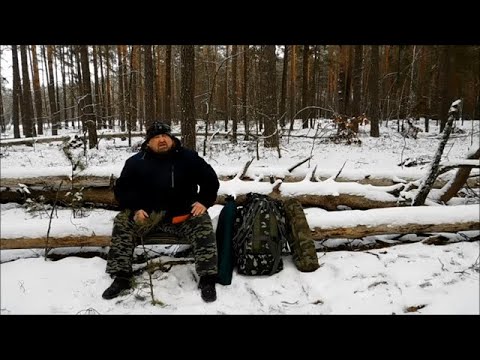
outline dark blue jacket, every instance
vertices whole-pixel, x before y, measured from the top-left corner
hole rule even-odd
[[[144,146],[140,152],[127,159],[120,176],[116,181],[114,189],[115,198],[119,203],[121,208],[135,210],[142,209],[148,212],[166,210],[169,218],[190,213],[192,204],[197,201],[201,203],[208,208],[215,203],[219,186],[218,178],[212,167],[194,151],[183,147],[178,139],[173,136],[174,148],[166,154],[156,154]]]

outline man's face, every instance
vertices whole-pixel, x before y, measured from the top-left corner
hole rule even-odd
[[[150,139],[147,145],[153,152],[158,153],[163,153],[168,151],[172,148],[174,143],[172,138],[168,135],[164,134],[160,134]]]

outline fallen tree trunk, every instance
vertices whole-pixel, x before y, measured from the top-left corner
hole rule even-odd
[[[455,232],[473,230],[479,230],[480,226],[479,222],[463,222],[465,223],[445,224],[431,224],[427,225],[419,224],[406,224],[402,226],[389,227],[386,225],[374,227],[360,226],[353,228],[314,229],[312,236],[315,241],[319,241],[331,238],[359,239],[367,236],[393,234],[428,233],[447,232]],[[45,237],[35,238],[23,238],[1,239],[0,246],[0,250],[15,249],[22,249],[45,248],[46,244],[49,248],[72,247],[104,247],[110,245],[111,236],[67,236],[69,237],[49,238],[48,244]]]
[[[256,182],[245,182],[238,179],[222,182],[216,204],[224,204],[226,196],[231,193],[231,189],[236,188],[243,189],[243,193],[237,192],[237,203],[243,204],[247,192],[256,192],[269,195],[277,199],[292,198],[298,199],[304,207],[318,207],[333,211],[338,209],[340,205],[355,209],[363,209],[393,207],[399,205],[397,198],[399,192],[403,189],[404,185],[400,184],[389,187],[375,187],[353,183],[333,183],[337,188],[332,195],[328,193],[332,183],[313,183],[308,188],[312,193],[302,195],[302,188],[305,183],[283,183],[279,181],[275,184]],[[72,190],[68,188],[60,189],[49,186],[28,186],[28,196],[19,186],[7,187],[1,186],[0,191],[0,203],[6,203],[11,202],[22,203],[28,198],[37,199],[41,196],[50,204],[57,198],[59,206],[70,206],[65,195]],[[118,210],[118,204],[115,199],[111,186],[96,186],[94,187],[86,187],[82,192],[84,205],[114,210]]]
[[[468,179],[472,168],[470,167],[460,167],[457,171],[454,177],[449,182],[449,183],[442,188],[443,193],[440,197],[440,201],[443,203],[447,203],[451,198],[457,194],[460,189],[464,186]],[[480,158],[480,146],[477,150],[467,155],[467,159],[471,160]],[[478,163],[478,161],[475,162]]]
[[[427,175],[421,180],[420,186],[416,195],[412,203],[413,206],[420,206],[424,204],[430,191],[433,187],[436,178],[437,178],[440,167],[440,161],[445,147],[450,135],[452,128],[453,122],[458,115],[458,107],[462,101],[458,100],[453,102],[450,108],[448,115],[448,119],[442,134],[442,138],[440,142],[434,157],[430,165],[429,171]]]
[[[72,236],[54,238],[50,237],[47,244],[46,237],[36,238],[23,238],[1,239],[0,246],[0,250],[13,249],[24,249],[43,248],[80,247],[100,247],[109,246],[111,237],[109,236]]]
[[[71,181],[67,174],[62,176],[28,177],[16,178],[6,177],[1,179],[0,183],[2,187],[14,187],[21,183],[31,186],[50,187],[57,188],[62,180],[64,183],[62,188],[66,189],[70,187]],[[406,176],[400,179],[393,175],[389,178],[380,178],[367,175],[359,178],[355,176],[342,175],[334,180],[340,182],[353,182],[364,185],[381,186],[391,186],[402,182],[406,183],[414,181],[419,179]],[[74,183],[76,187],[111,186],[116,177],[111,176],[80,175],[75,177]],[[303,181],[305,177],[293,175],[277,175],[269,177],[266,176],[260,179],[260,182],[268,182],[272,183],[280,179],[286,183]],[[450,180],[445,177],[438,177],[434,183],[434,187],[439,189],[446,185]],[[473,166],[460,163],[455,165],[448,165],[452,171],[456,167],[469,169],[480,167],[478,164]],[[467,185],[471,187],[480,187],[480,178],[468,178]],[[220,181],[230,181],[238,175],[230,174],[219,175]],[[241,179],[245,181],[259,180],[254,176],[248,174],[243,174]],[[318,181],[324,181],[336,174],[325,174],[317,177]]]
[[[480,230],[480,221],[469,221],[465,222],[446,224],[408,224],[391,226],[393,225],[384,224],[372,227],[361,225],[351,228],[314,229],[312,235],[315,240],[321,240],[331,238],[342,238],[355,239],[362,238],[366,236],[392,234],[406,234],[425,233],[448,232],[453,232],[475,230]]]
[[[405,234],[451,232],[475,230],[480,230],[480,210],[477,205],[466,205],[464,206],[438,207],[428,207],[377,209],[362,211],[343,211],[330,213],[319,209],[309,209],[306,213],[308,223],[313,227],[312,236],[315,241],[319,241],[334,238],[359,239],[366,236],[392,234]],[[13,249],[44,248],[48,245],[49,248],[64,247],[93,246],[108,246],[110,241],[110,235],[103,234],[94,236],[80,236],[50,237],[47,244],[45,237],[35,238],[2,238],[0,242],[1,249]],[[167,238],[162,238],[157,243],[173,243]]]

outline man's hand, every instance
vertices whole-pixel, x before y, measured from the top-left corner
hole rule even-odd
[[[195,216],[201,215],[205,213],[207,209],[206,208],[204,205],[198,202],[196,202],[192,204],[192,208],[191,213],[194,217]]]
[[[133,219],[136,223],[143,223],[149,216],[147,212],[146,212],[142,209],[135,211],[135,213]]]

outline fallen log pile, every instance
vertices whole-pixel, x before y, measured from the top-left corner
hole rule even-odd
[[[305,188],[305,182],[291,183],[284,183],[279,180],[273,184],[266,182],[250,182],[237,179],[221,182],[216,204],[224,204],[227,195],[235,193],[238,202],[243,203],[245,196],[248,192],[256,192],[269,195],[279,199],[294,197],[298,199],[304,207],[319,207],[328,210],[337,210],[339,206],[346,206],[352,209],[363,209],[392,207],[403,204],[398,200],[398,195],[405,185],[399,184],[388,187],[378,187],[353,183],[340,183],[332,181],[320,182],[312,182]],[[23,203],[27,198],[38,199],[41,195],[45,201],[51,203],[56,199],[61,206],[69,206],[66,194],[73,191],[67,187],[58,188],[45,184],[41,186],[37,185],[29,186],[23,182],[16,186],[3,186],[3,180],[0,189],[0,203],[6,203],[10,202]],[[108,186],[95,186],[85,187],[82,191],[82,202],[86,206],[118,210],[118,204],[114,198],[112,187]],[[24,185],[28,186],[28,194],[23,189]],[[301,189],[308,189],[308,193]]]
[[[306,162],[308,158],[289,168],[286,175],[282,177],[274,176],[253,176],[255,181],[249,181],[247,170],[255,159],[251,158],[233,178],[229,176],[221,178],[217,204],[224,204],[226,195],[235,194],[239,203],[243,202],[243,195],[249,192],[256,192],[269,195],[276,198],[296,197],[304,207],[318,207],[330,210],[337,210],[341,205],[353,209],[366,209],[398,206],[411,204],[410,202],[398,198],[401,191],[415,182],[397,178],[385,179],[376,179],[366,176],[360,180],[352,182],[340,177],[342,169],[334,176],[324,179],[315,174],[316,167],[308,172],[304,178],[300,180],[293,176],[288,175],[296,168]],[[1,179],[0,194],[0,203],[6,203],[10,202],[23,203],[28,197],[34,201],[41,196],[47,202],[59,201],[60,205],[69,206],[68,202],[63,200],[68,192],[74,192],[82,189],[82,200],[85,205],[116,210],[118,205],[114,198],[112,189],[115,181],[113,174],[109,177],[93,176],[77,176],[73,179],[66,176],[54,176],[23,178],[19,179],[11,178]],[[456,167],[466,168],[469,173],[472,168],[479,167],[478,161],[469,159],[446,164],[443,169],[450,170]],[[476,187],[480,186],[480,177],[463,179],[467,185]],[[438,177],[433,187],[443,187],[448,182]],[[23,190],[28,187],[28,194]],[[456,188],[457,192],[462,184]]]

